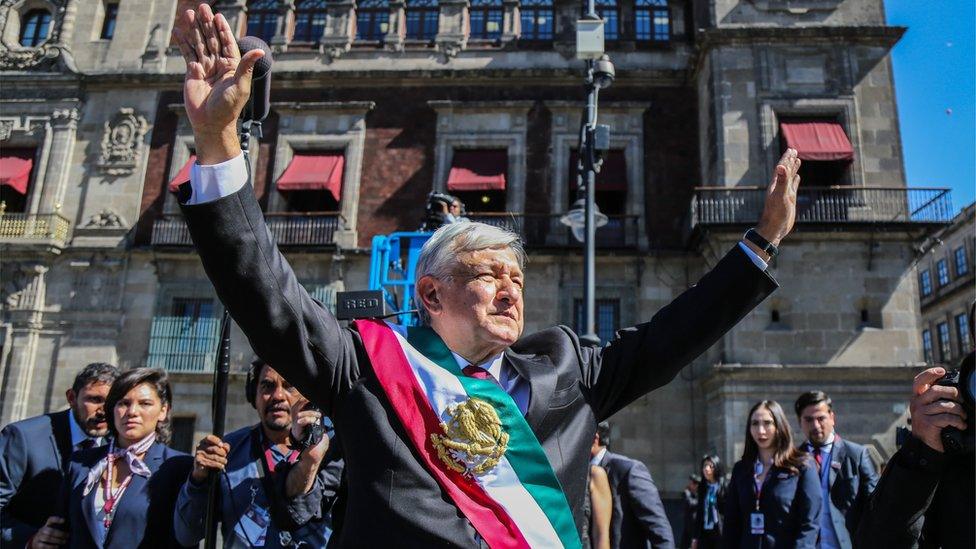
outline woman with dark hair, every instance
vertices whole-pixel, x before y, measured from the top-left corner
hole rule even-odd
[[[741,460],[734,465],[726,499],[723,530],[723,543],[725,547],[765,549],[782,548],[816,548],[822,500],[819,478],[815,463],[794,446],[790,425],[780,405],[773,400],[763,400],[753,406],[749,413],[746,429],[745,445]]]
[[[698,488],[698,504],[693,532],[692,549],[709,549],[721,547],[723,517],[727,487],[723,477],[724,473],[721,460],[717,455],[707,454],[702,457],[701,464],[701,481]]]
[[[178,547],[173,531],[174,506],[180,486],[187,478],[192,466],[192,458],[165,445],[170,438],[169,419],[172,403],[172,392],[166,373],[160,369],[138,368],[123,372],[113,384],[106,399],[105,410],[110,415],[109,428],[112,438],[107,446],[73,453],[63,488],[62,500],[67,505],[65,516],[70,548],[84,548]]]

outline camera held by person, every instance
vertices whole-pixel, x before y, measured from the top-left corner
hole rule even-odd
[[[452,206],[456,199],[452,196],[444,193],[433,191],[428,195],[424,218],[420,230],[433,232],[442,226],[457,221],[456,216],[451,213]]]

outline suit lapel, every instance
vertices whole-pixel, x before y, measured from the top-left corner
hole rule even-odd
[[[96,537],[94,533],[98,531],[97,520],[94,508],[96,495],[98,491],[102,489],[101,481],[98,481],[89,493],[82,498],[81,505],[81,510],[91,538],[93,542],[97,545]],[[84,490],[83,484],[79,489]],[[89,469],[95,467],[93,463]]]
[[[838,474],[842,467],[844,456],[845,458],[846,447],[843,440],[838,437],[837,436],[831,454],[831,462],[829,466],[830,468],[828,475],[828,488],[832,488]]]
[[[529,381],[530,391],[526,420],[535,432],[548,411],[548,404],[554,391],[557,377],[555,370],[547,357],[543,355],[523,355],[508,349],[505,353],[505,359],[525,381]]]
[[[51,415],[52,433],[51,439],[57,453],[62,471],[66,471],[68,462],[73,451],[69,421],[70,409]]]
[[[148,520],[147,513],[149,504],[148,495],[143,496],[147,491],[147,484],[150,479],[134,474],[132,480],[117,503],[116,518],[127,514],[138,518],[144,522]],[[164,446],[157,442],[150,446],[143,460],[151,472],[150,476],[157,472],[162,462]],[[117,525],[123,520],[114,521],[106,534],[105,547],[110,547],[113,535],[117,529]]]

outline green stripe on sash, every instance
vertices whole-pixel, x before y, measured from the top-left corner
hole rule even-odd
[[[458,378],[469,397],[478,398],[491,404],[498,414],[504,430],[510,437],[505,455],[522,484],[539,506],[548,519],[563,545],[568,548],[578,548],[582,546],[567,499],[542,447],[512,397],[491,380],[481,380],[469,377],[463,374],[450,350],[433,329],[412,327],[408,331],[408,343],[429,359]]]

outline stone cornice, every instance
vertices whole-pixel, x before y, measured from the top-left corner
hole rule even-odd
[[[791,45],[834,44],[838,43],[871,45],[892,48],[907,31],[907,27],[879,25],[858,25],[856,26],[814,26],[766,27],[746,26],[699,29],[696,35],[696,41],[701,49],[706,51],[715,47],[725,45],[786,44]]]

